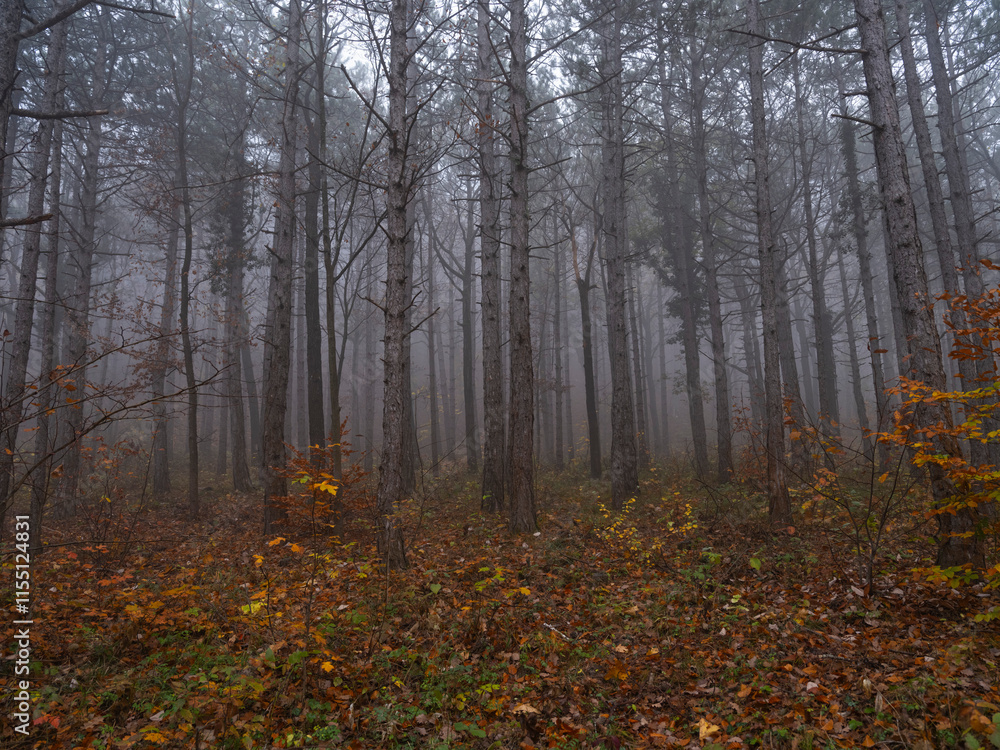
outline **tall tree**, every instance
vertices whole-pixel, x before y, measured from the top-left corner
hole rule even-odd
[[[931,308],[915,211],[910,185],[882,5],[880,0],[855,0],[854,5],[863,52],[862,56],[872,123],[878,180],[887,229],[887,251],[892,257],[893,281],[897,289],[908,348],[909,377],[938,392],[947,389],[940,343]],[[963,506],[937,515],[939,530],[938,564],[945,567],[967,564],[981,566],[985,563],[982,541],[977,532],[978,513],[974,507]],[[953,425],[951,412],[939,402],[925,400],[916,404],[910,417],[915,427],[926,431],[936,453],[961,459],[960,447],[949,430]],[[929,462],[928,469],[934,501],[941,507],[954,499],[956,487],[948,480],[939,462]]]
[[[749,56],[752,138],[752,158],[754,163],[761,306],[763,315],[764,374],[767,487],[770,520],[774,525],[791,523],[791,504],[784,473],[785,449],[782,389],[781,390],[778,318],[778,289],[776,269],[777,251],[772,222],[772,209],[769,182],[770,177],[764,94],[763,51],[766,35],[759,0],[747,0],[747,24],[750,35]]]
[[[407,567],[402,525],[397,513],[407,487],[403,454],[409,450],[410,393],[408,363],[409,336],[407,311],[410,305],[410,259],[408,255],[408,211],[412,198],[412,182],[406,164],[411,120],[407,111],[408,87],[407,69],[411,53],[407,45],[410,15],[408,0],[392,0],[389,18],[390,57],[388,71],[389,98],[386,213],[387,254],[384,306],[384,358],[383,442],[376,503],[378,550],[389,568],[395,569]]]
[[[287,492],[283,470],[286,458],[285,447],[285,428],[291,348],[292,268],[295,233],[296,163],[297,132],[299,123],[298,92],[300,77],[300,53],[302,12],[300,0],[289,0],[286,39],[285,80],[282,109],[280,152],[278,169],[277,206],[274,222],[274,246],[271,255],[267,320],[264,342],[263,407],[261,431],[261,475],[264,492],[264,532],[269,533],[274,522],[283,518],[286,512],[281,503]]]
[[[526,13],[524,0],[510,0],[509,36],[510,58],[509,82],[510,110],[510,286],[509,291],[510,377],[509,434],[507,446],[510,475],[509,527],[512,532],[533,532],[536,527],[534,472],[534,383],[530,315],[528,153],[529,141],[529,128]]]

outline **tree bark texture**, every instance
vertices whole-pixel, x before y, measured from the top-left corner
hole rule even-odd
[[[509,301],[510,357],[510,401],[508,450],[510,473],[509,529],[514,533],[533,532],[536,528],[534,473],[534,382],[530,317],[528,155],[529,124],[528,119],[527,38],[525,0],[512,0],[510,7],[510,127],[511,131],[510,162],[510,278]]]

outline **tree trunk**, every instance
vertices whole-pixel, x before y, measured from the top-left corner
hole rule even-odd
[[[469,472],[475,474],[479,472],[479,456],[480,452],[478,426],[476,407],[475,368],[475,285],[474,270],[475,228],[471,194],[467,202],[467,225],[464,235],[464,257],[462,273],[462,331],[463,353],[463,408],[465,420],[465,435],[467,468]]]
[[[893,258],[893,280],[897,288],[909,349],[909,377],[930,388],[939,391],[946,388],[940,343],[929,301],[915,211],[910,188],[883,13],[880,0],[855,0],[855,8],[864,56],[863,60],[869,100],[879,184],[887,226],[887,251]],[[980,568],[985,562],[982,541],[977,533],[978,511],[974,508],[962,507],[937,515],[940,536],[937,563],[944,567],[969,564]],[[918,430],[929,430],[934,453],[961,459],[960,447],[949,431],[953,425],[950,411],[939,402],[924,402],[916,404],[910,417]],[[929,462],[928,468],[935,505],[945,506],[954,500],[956,489],[937,462]]]
[[[562,293],[564,273],[561,243],[555,243],[554,248],[554,291],[553,295],[554,381],[555,408],[554,463],[557,470],[562,471],[565,465],[565,449],[564,426],[565,422],[564,409],[563,362],[564,347],[563,326],[565,317],[562,308]]]
[[[509,303],[510,351],[510,403],[508,448],[510,475],[509,529],[514,533],[536,531],[536,519],[533,455],[534,383],[530,318],[528,155],[528,110],[527,41],[525,0],[513,0],[510,4],[510,67],[511,137],[510,156],[510,280]]]
[[[636,299],[640,292],[634,280],[634,275],[629,268],[626,275],[630,292],[627,290],[629,329],[632,341],[632,366],[635,388],[635,422],[637,453],[637,467],[640,471],[649,469],[650,455],[648,440],[646,397],[646,383],[643,374],[643,349],[640,328],[641,322],[636,310]]]
[[[188,511],[196,518],[200,514],[199,480],[198,402],[199,398],[197,378],[194,369],[194,353],[191,332],[191,292],[190,285],[193,257],[193,222],[190,190],[187,171],[188,119],[188,105],[190,100],[194,71],[194,39],[189,29],[187,40],[187,59],[186,81],[178,80],[178,70],[173,71],[177,109],[177,129],[176,136],[177,158],[177,187],[180,191],[180,202],[184,247],[180,272],[180,327],[187,394],[188,496]],[[194,23],[189,14],[184,23]]]
[[[428,236],[427,249],[426,271],[427,275],[426,282],[428,307],[427,316],[428,377],[431,462],[432,474],[437,478],[440,474],[440,457],[439,453],[440,430],[436,352],[436,322],[438,310],[435,306],[435,278],[434,259],[435,249]],[[430,208],[429,191],[425,191],[423,204],[429,235],[432,219]]]
[[[407,367],[409,342],[408,315],[411,265],[407,250],[408,206],[412,197],[412,185],[406,168],[408,125],[407,100],[407,37],[409,9],[407,0],[392,0],[390,16],[389,115],[388,136],[387,247],[385,294],[383,440],[376,505],[378,550],[390,569],[407,568],[402,525],[397,514],[408,485],[405,475],[404,454],[409,451],[410,392]]]
[[[88,129],[85,138],[85,151],[82,161],[82,181],[80,189],[79,208],[80,223],[69,261],[75,274],[73,289],[66,303],[65,311],[64,360],[72,375],[76,397],[83,401],[68,410],[64,426],[66,439],[71,442],[63,458],[63,476],[58,490],[57,511],[62,517],[75,513],[81,466],[81,439],[84,423],[84,411],[86,389],[87,349],[90,339],[89,309],[91,300],[93,261],[96,244],[96,230],[100,169],[100,152],[103,145],[102,116],[88,117]],[[107,90],[108,47],[102,36],[98,44],[93,75],[94,85],[91,102],[103,103]],[[102,10],[102,24],[106,19]]]
[[[844,253],[840,252],[838,256],[838,265],[844,308],[845,328],[846,332],[852,383],[852,391],[862,438],[863,453],[871,460],[874,456],[867,406],[863,393],[859,359],[856,346],[858,339],[855,332],[853,308],[854,304],[848,285],[844,264]]]
[[[801,85],[800,56],[795,54],[792,61],[796,100],[796,120],[799,157],[802,168],[802,195],[808,256],[807,267],[811,293],[813,329],[815,333],[819,414],[820,427],[826,435],[839,439],[839,425],[840,421],[832,327],[825,294],[825,269],[821,265],[817,245],[815,212],[813,204],[812,173],[813,157],[807,150],[804,109],[804,98]],[[804,361],[808,356],[808,349],[803,349]]]
[[[841,138],[844,155],[847,186],[853,220],[853,233],[859,258],[860,278],[864,298],[868,339],[868,348],[871,360],[876,403],[876,429],[881,429],[882,420],[887,418],[887,405],[882,354],[884,350],[881,345],[876,309],[870,256],[857,162],[854,124],[844,117],[841,121]],[[838,80],[842,103],[841,114],[846,115],[842,82]]]
[[[769,185],[768,145],[765,127],[766,119],[763,82],[763,42],[765,27],[761,17],[759,0],[747,0],[748,31],[753,35],[749,44],[749,66],[751,97],[751,114],[753,137],[753,160],[755,167],[756,207],[761,304],[763,316],[764,372],[766,424],[766,439],[769,516],[773,525],[791,524],[791,503],[784,475],[785,452],[783,418],[784,414],[780,373],[778,302],[778,286],[776,278],[777,250],[772,229],[772,210]]]
[[[50,437],[50,411],[56,402],[54,392],[57,386],[57,380],[54,376],[56,327],[56,309],[58,300],[59,250],[60,227],[63,124],[57,120],[52,138],[49,212],[54,215],[48,227],[45,293],[42,307],[40,341],[40,377],[37,413],[38,413],[34,452],[36,461],[41,460],[32,481],[31,514],[31,549],[41,553],[43,519],[45,506],[49,493],[53,446]],[[57,97],[57,107],[61,107],[63,96]]]
[[[706,272],[706,292],[708,299],[716,405],[717,457],[717,475],[720,483],[726,483],[731,479],[733,470],[732,457],[732,428],[729,398],[729,391],[721,301],[718,279],[718,264],[711,215],[708,186],[707,141],[704,114],[705,84],[701,75],[702,55],[696,55],[692,62],[692,101],[695,172],[698,186],[699,224],[704,256],[703,262]]]
[[[610,470],[611,474],[611,501],[613,509],[620,510],[638,491],[638,471],[633,386],[629,370],[626,274],[627,240],[625,218],[624,150],[620,5],[614,4],[612,10],[604,20],[601,41],[600,77],[603,82],[601,94],[602,116],[602,193],[603,211],[601,225],[607,281],[606,297],[612,394]]]
[[[304,203],[304,221],[305,243],[303,264],[306,374],[306,404],[309,447],[313,462],[319,468],[322,463],[322,450],[327,439],[324,409],[322,347],[319,280],[320,229],[319,204],[322,194],[320,127],[325,127],[325,116],[308,116],[306,120],[309,160],[307,172],[309,184]],[[320,38],[314,71],[315,110],[325,108],[325,94],[319,84],[323,81],[320,71],[325,64],[325,39]],[[334,442],[340,438],[334,434]]]
[[[499,512],[503,509],[505,496],[504,478],[505,446],[504,401],[500,273],[500,208],[498,167],[495,152],[495,127],[493,119],[492,66],[493,46],[490,39],[490,0],[477,0],[477,80],[479,183],[482,310],[484,448],[481,490],[481,506],[484,511]]]
[[[264,533],[269,534],[275,521],[283,519],[287,514],[281,500],[287,495],[286,481],[283,475],[286,459],[284,436],[291,352],[292,270],[295,224],[296,166],[296,147],[298,120],[297,103],[300,72],[301,7],[300,0],[289,0],[286,46],[285,85],[283,106],[274,243],[270,269],[267,326],[264,342],[263,392],[263,411],[261,429],[261,475],[264,492]]]

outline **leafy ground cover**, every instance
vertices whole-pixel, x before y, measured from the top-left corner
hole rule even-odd
[[[387,574],[372,549],[365,521],[348,523],[344,544],[332,540],[323,526],[299,517],[272,538],[261,538],[256,498],[223,495],[212,502],[205,521],[193,523],[171,507],[153,509],[102,547],[73,540],[92,537],[92,528],[69,529],[33,567],[33,729],[28,740],[14,734],[6,721],[0,743],[5,748],[494,747],[794,747],[1000,747],[1000,633],[996,622],[974,620],[996,603],[996,592],[915,577],[911,569],[928,564],[932,551],[914,540],[878,562],[878,574],[868,586],[851,553],[824,517],[779,530],[767,529],[755,501],[734,488],[707,493],[676,478],[652,475],[624,514],[617,517],[599,506],[607,486],[581,479],[542,477],[539,534],[512,538],[499,518],[479,514],[473,481],[442,479],[404,510],[411,568]],[[344,500],[365,516],[363,490]],[[4,696],[12,693],[11,667],[0,678]]]

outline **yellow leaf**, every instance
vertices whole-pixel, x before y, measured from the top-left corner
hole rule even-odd
[[[530,588],[526,587],[520,587],[518,590],[521,594],[526,595],[530,595],[531,591]]]
[[[703,718],[698,721],[699,737],[702,741],[710,737],[714,734],[720,732],[720,727],[709,722]]]
[[[285,538],[281,537],[278,537],[268,542],[268,546],[272,546],[272,547],[281,543],[285,541]]]
[[[303,552],[303,548],[299,545],[294,543],[291,546],[292,551],[296,553],[299,553]]]
[[[335,667],[331,662],[327,661],[322,663],[321,667],[324,672],[329,672],[334,671]]]

